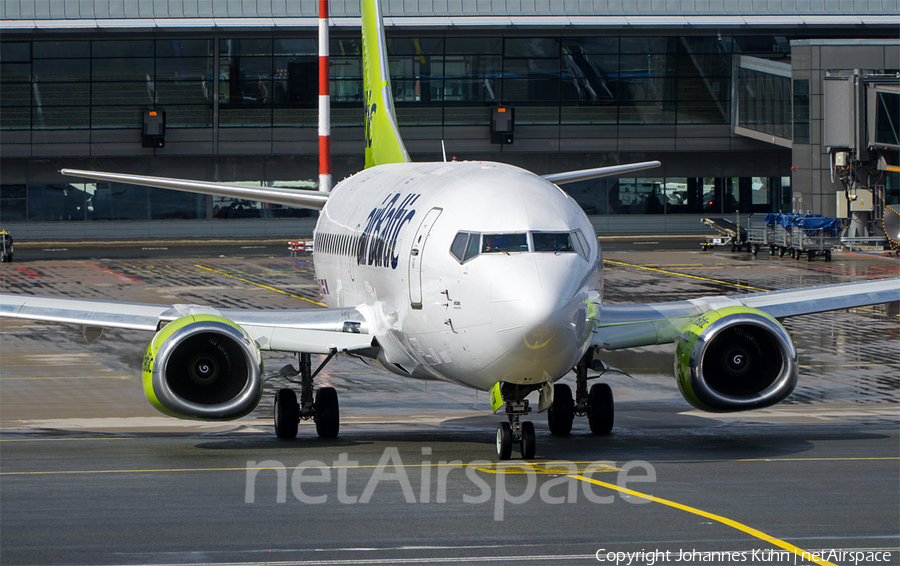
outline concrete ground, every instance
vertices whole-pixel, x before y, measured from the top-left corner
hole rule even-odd
[[[608,377],[616,396],[616,427],[610,436],[593,437],[581,418],[569,438],[550,437],[542,414],[537,416],[537,458],[496,464],[493,435],[499,419],[490,414],[487,395],[446,384],[407,381],[346,359],[328,365],[318,380],[339,389],[342,415],[341,436],[331,441],[318,439],[311,424],[302,424],[297,441],[278,441],[272,431],[272,394],[280,384],[270,382],[261,405],[249,417],[225,425],[182,421],[157,414],[145,401],[138,374],[150,333],[109,331],[97,343],[86,345],[78,329],[48,323],[0,320],[0,562],[4,564],[305,564],[518,563],[721,564],[900,564],[900,323],[878,307],[792,318],[785,322],[800,354],[800,386],[784,404],[757,412],[721,415],[701,414],[681,399],[672,376],[673,346],[661,346],[607,353],[604,361],[631,374]],[[319,298],[309,257],[290,257],[281,242],[215,244],[27,247],[17,249],[16,263],[0,265],[2,292],[163,303],[199,303],[222,307],[315,308]],[[638,238],[605,242],[605,301],[651,302],[760,289],[778,289],[899,275],[900,261],[871,254],[837,254],[831,263],[717,251],[701,253],[698,240]],[[292,362],[290,355],[266,355],[269,369]]]

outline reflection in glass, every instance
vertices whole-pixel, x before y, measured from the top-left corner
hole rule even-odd
[[[618,37],[612,38],[576,38],[566,39],[562,51],[563,69],[561,99],[595,103],[602,102],[609,103],[617,99],[618,83]]]
[[[153,188],[149,188],[149,211],[151,219],[200,219],[206,217],[206,204],[207,196],[203,195]]]
[[[28,186],[28,221],[60,221],[85,220],[86,195],[84,191],[71,184],[34,184]]]
[[[0,222],[24,221],[27,219],[26,200],[26,186],[22,184],[16,185],[8,184],[6,185],[0,185]]]
[[[559,39],[555,38],[511,38],[507,37],[504,43],[504,56],[510,58],[559,58],[560,46]]]
[[[85,190],[88,196],[88,211],[87,218],[91,220],[147,220],[149,207],[148,198],[149,191],[148,187],[142,187],[120,183],[110,183],[102,182],[94,184],[85,184]]]

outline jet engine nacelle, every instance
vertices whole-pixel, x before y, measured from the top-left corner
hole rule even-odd
[[[210,315],[189,315],[173,321],[156,334],[148,347],[143,364],[143,388],[148,401],[161,412],[178,418],[211,420],[230,420],[245,416],[257,406],[263,390],[263,365],[257,344],[236,324],[222,317]]]
[[[798,377],[797,354],[789,335],[780,323],[764,312],[744,307],[729,307],[707,313],[694,321],[676,342],[675,373],[682,396],[696,408],[712,412],[731,412],[763,408],[779,403],[789,396],[796,386]]]

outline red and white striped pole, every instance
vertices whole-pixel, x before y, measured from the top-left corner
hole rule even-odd
[[[329,40],[328,25],[329,7],[328,0],[319,0],[319,112],[318,123],[319,145],[319,192],[331,192],[332,182],[330,152],[330,112],[329,75]]]

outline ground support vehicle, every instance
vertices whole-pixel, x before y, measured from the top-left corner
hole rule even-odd
[[[736,252],[741,248],[746,246],[747,251],[750,251],[750,245],[747,240],[747,230],[743,229],[737,224],[723,218],[702,218],[701,222],[716,231],[721,236],[709,236],[701,246],[702,250],[706,251],[715,246],[730,246],[732,252]]]

